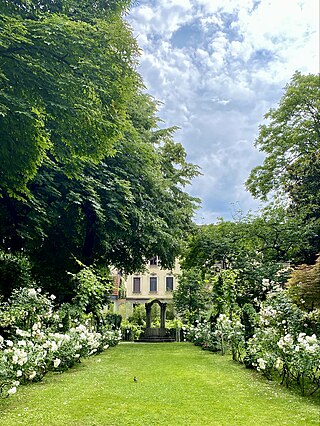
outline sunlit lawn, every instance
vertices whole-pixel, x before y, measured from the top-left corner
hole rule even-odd
[[[187,343],[147,344],[123,343],[118,346],[85,361],[75,368],[63,374],[51,374],[46,376],[43,382],[19,388],[17,394],[0,402],[0,426],[33,425],[45,426],[64,425],[74,426],[167,425],[217,425],[221,426],[240,425],[279,425],[320,425],[320,404],[317,398],[304,398],[273,383],[260,378],[258,374],[231,361],[229,357],[224,357],[204,351]],[[138,381],[133,381],[135,375]]]

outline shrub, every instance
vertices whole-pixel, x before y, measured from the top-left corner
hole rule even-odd
[[[303,394],[307,393],[312,394],[320,387],[320,343],[318,338],[315,333],[311,334],[307,320],[310,315],[297,307],[287,296],[285,292],[281,292],[277,294],[271,294],[263,304],[261,309],[259,323],[255,335],[248,341],[248,355],[253,365],[267,377],[271,379],[274,373],[278,372],[286,386],[293,384],[298,384]]]
[[[6,300],[10,297],[13,290],[23,287],[31,287],[34,285],[31,273],[31,265],[27,257],[21,254],[16,254],[0,250],[0,295],[3,295]]]
[[[101,325],[98,332],[89,314],[86,318],[82,315],[75,319],[75,314],[78,310],[73,310],[71,305],[54,306],[54,297],[42,293],[41,289],[25,288],[18,291],[14,291],[10,300],[2,305],[0,320],[6,332],[6,337],[0,335],[0,389],[3,396],[13,395],[19,385],[27,382],[41,380],[48,371],[63,371],[71,367],[83,357],[90,356],[117,344],[121,338],[121,333],[119,329],[113,331],[110,325]],[[70,327],[66,330],[67,323]]]

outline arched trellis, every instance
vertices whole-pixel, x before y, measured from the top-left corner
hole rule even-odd
[[[151,301],[146,303],[145,302],[146,314],[146,327],[147,329],[151,328],[151,309],[154,303],[157,303],[160,307],[160,327],[161,329],[165,329],[166,312],[167,304],[166,302],[162,302],[158,299],[155,299]]]

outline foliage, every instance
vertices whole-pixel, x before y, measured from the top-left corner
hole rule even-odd
[[[133,341],[139,339],[140,335],[143,331],[145,328],[145,324],[140,324],[134,321],[126,320],[126,319],[122,321],[121,326],[121,331],[122,339],[126,341]]]
[[[220,221],[216,224],[200,226],[195,230],[186,245],[182,265],[183,270],[193,269],[201,274],[202,278],[214,282],[221,273],[233,275],[229,289],[234,285],[235,301],[240,307],[247,303],[256,304],[256,300],[260,301],[264,299],[269,291],[278,286],[283,288],[292,270],[293,265],[299,264],[306,259],[313,250],[313,240],[317,234],[317,226],[311,221],[305,223],[302,219],[288,214],[282,207],[268,206],[258,215],[240,215],[232,222]],[[227,303],[225,297],[221,304]]]
[[[207,285],[202,278],[200,273],[193,269],[183,272],[178,279],[178,287],[173,293],[173,299],[176,311],[183,319],[191,324],[200,317],[200,313],[205,309],[206,305],[209,301],[209,293]]]
[[[319,340],[316,334],[312,332],[308,323],[308,314],[306,314],[290,301],[284,292],[277,294],[271,294],[262,306],[260,313],[260,320],[255,335],[248,341],[248,354],[254,366],[268,377],[271,378],[274,371],[278,371],[282,378],[282,382],[288,386],[291,384],[298,384],[303,395],[307,392],[311,394],[317,391],[320,386],[320,368],[319,364],[320,354],[320,347]]]
[[[186,154],[181,144],[173,141],[174,128],[160,129],[156,115],[157,102],[142,91],[142,81],[136,70],[139,48],[123,15],[130,5],[130,1],[101,0],[92,4],[86,0],[32,1],[1,2],[0,11],[0,55],[3,59],[0,66],[0,127],[2,136],[1,155],[0,221],[1,247],[5,252],[24,252],[32,262],[33,276],[50,292],[54,291],[61,300],[70,301],[75,294],[71,276],[79,272],[78,260],[87,266],[94,265],[99,269],[107,263],[127,272],[139,271],[150,257],[157,255],[162,259],[163,266],[171,267],[181,248],[181,241],[192,226],[192,217],[198,201],[185,192],[184,188],[199,172],[197,167],[186,161]]]
[[[211,285],[210,289],[211,309],[211,315],[217,317],[221,314],[225,313],[232,318],[233,312],[238,309],[238,304],[237,306],[236,299],[237,291],[239,291],[239,288],[237,288],[237,273],[231,270],[221,270],[216,274],[211,277],[208,273],[207,278]]]
[[[182,237],[192,228],[191,217],[195,207],[195,200],[182,190],[183,180],[197,173],[196,168],[185,161],[185,154],[180,145],[172,142],[171,131],[153,131],[148,126],[153,124],[154,116],[146,117],[139,117],[145,121],[145,128],[128,128],[125,139],[117,144],[117,153],[112,157],[106,157],[98,164],[87,166],[80,177],[76,180],[68,177],[62,167],[54,161],[46,161],[38,171],[37,177],[28,185],[33,197],[26,201],[3,197],[0,201],[1,230],[3,235],[2,243],[4,250],[25,251],[32,261],[34,275],[41,281],[48,291],[54,291],[65,300],[71,300],[74,290],[66,271],[76,273],[80,270],[76,259],[88,266],[94,263],[99,269],[104,265],[112,264],[120,269],[130,272],[142,269],[147,258],[157,255],[161,258],[163,266],[171,266],[180,251]],[[141,96],[132,120],[142,126],[136,117],[143,106],[152,106],[151,100],[146,96]]]
[[[129,321],[145,327],[146,323],[146,311],[145,306],[144,304],[140,304],[136,306],[133,309],[132,315],[128,318]]]
[[[138,48],[130,29],[121,16],[129,2],[116,2],[95,2],[94,7],[85,0],[75,2],[65,0],[57,3],[46,1],[40,3],[35,1],[2,2],[0,9],[0,23],[1,27],[0,50],[1,63],[0,74],[2,89],[0,93],[0,125],[2,137],[1,158],[2,195],[6,192],[11,196],[19,197],[28,195],[27,183],[36,175],[38,169],[46,158],[54,158],[63,165],[66,175],[79,176],[85,164],[99,161],[104,155],[113,153],[113,144],[123,135],[128,102],[141,84],[140,79],[135,70]]]
[[[74,297],[73,302],[75,305],[81,312],[92,313],[94,320],[99,323],[102,318],[102,314],[104,306],[108,305],[110,300],[109,297],[113,287],[113,282],[110,272],[108,276],[102,276],[95,271],[93,267],[87,267],[80,263],[81,269],[77,274],[73,274],[72,279],[74,283],[76,296]]]
[[[295,303],[303,309],[311,311],[315,308],[320,308],[320,255],[316,261],[315,265],[300,265],[292,274],[287,284],[289,296],[293,299]]]
[[[243,324],[244,330],[244,337],[245,345],[246,345],[249,339],[254,336],[254,331],[257,325],[258,319],[259,318],[256,310],[252,304],[248,303],[242,307],[241,312],[241,323]]]
[[[55,296],[42,293],[41,289],[23,288],[13,292],[9,301],[1,305],[0,318],[1,333],[0,338],[0,391],[2,396],[13,395],[20,384],[41,380],[48,371],[62,371],[71,367],[82,358],[96,353],[116,344],[120,339],[121,335],[118,330],[113,331],[109,326],[99,327],[99,333],[90,320],[80,316],[69,319],[70,326],[67,330],[63,321],[66,311],[64,307],[60,308],[54,305]]]
[[[308,226],[312,224],[315,229],[315,237],[308,242],[312,244],[305,254],[305,259],[301,259],[300,263],[305,262],[309,263],[313,261],[320,248],[318,235],[320,228],[320,189],[319,185],[320,167],[319,155],[320,139],[320,81],[318,75],[302,75],[296,71],[291,81],[286,87],[278,107],[269,111],[265,116],[269,123],[260,126],[260,132],[255,145],[266,154],[263,164],[253,169],[246,183],[248,189],[256,197],[266,199],[268,195],[277,196],[277,202],[285,206],[289,214],[297,218]]]
[[[19,253],[15,254],[9,252],[5,252],[0,249],[0,293],[7,299],[13,290],[22,287],[29,287],[33,286],[33,282],[31,270],[31,265],[27,257]]]
[[[296,71],[291,81],[285,88],[285,92],[277,108],[269,111],[265,116],[269,123],[260,126],[260,133],[256,141],[256,146],[267,155],[262,166],[253,169],[247,183],[248,188],[254,196],[265,197],[270,191],[287,189],[291,185],[295,186],[295,178],[299,181],[301,165],[319,154],[320,132],[319,116],[320,106],[320,87],[318,75],[303,75]],[[310,196],[314,195],[311,190]]]

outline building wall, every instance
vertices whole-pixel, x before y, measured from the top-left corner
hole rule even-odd
[[[177,286],[177,279],[176,274],[180,274],[180,266],[178,261],[175,262],[175,267],[171,270],[165,269],[161,269],[157,260],[153,259],[147,267],[145,272],[132,274],[123,277],[123,281],[122,285],[125,286],[126,297],[115,301],[115,311],[126,317],[131,315],[135,305],[142,304],[153,299],[158,299],[163,302],[168,302],[172,301],[173,295],[173,290],[176,290]],[[150,286],[150,282],[156,278],[156,290]],[[167,290],[167,285],[172,283],[172,289]],[[139,289],[138,287],[138,283],[140,283]]]

